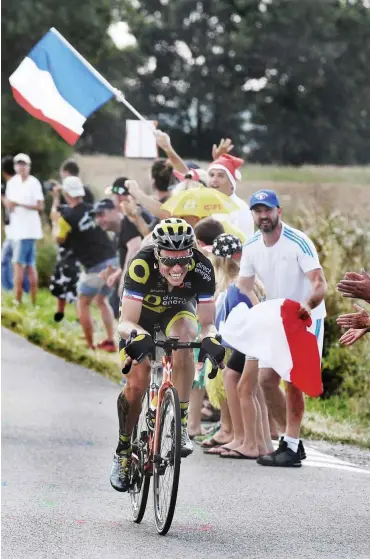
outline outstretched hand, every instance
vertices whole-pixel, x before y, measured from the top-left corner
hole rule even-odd
[[[370,327],[370,316],[368,312],[364,308],[357,304],[354,304],[355,309],[359,312],[342,315],[337,318],[337,324],[344,328],[361,329]]]
[[[367,328],[362,329],[358,329],[350,328],[340,339],[339,341],[342,345],[349,346],[353,345],[354,343],[362,337],[368,332]]]
[[[226,154],[230,152],[234,147],[230,138],[226,138],[226,139],[222,138],[218,146],[215,143],[212,148],[212,156],[213,160],[215,160],[221,156]]]
[[[337,290],[341,292],[343,297],[359,298],[364,300],[370,303],[370,277],[368,273],[362,268],[360,275],[354,272],[347,272],[344,277],[337,285]]]

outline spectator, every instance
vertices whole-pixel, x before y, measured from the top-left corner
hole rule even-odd
[[[223,373],[223,377],[226,393],[228,407],[231,415],[233,439],[226,444],[209,449],[206,454],[219,454],[222,458],[245,459],[256,459],[260,455],[273,451],[268,422],[268,414],[262,391],[258,382],[258,363],[254,360],[246,360],[245,355],[233,349]],[[220,294],[217,302],[216,323],[218,327],[220,322],[224,322],[232,309],[240,303],[245,303],[250,309],[252,302],[247,296],[242,294],[234,282],[238,277],[242,246],[241,242],[236,236],[229,234],[224,234],[219,236],[207,250],[211,250],[213,255],[211,260],[214,265],[216,278]],[[262,285],[256,280],[254,291],[255,304],[265,297]],[[213,441],[204,441],[203,448],[218,440],[213,437]]]
[[[78,177],[80,176],[80,168],[77,162],[72,159],[68,159],[61,165],[60,172],[61,177],[62,181],[69,176]],[[88,185],[83,185],[85,193],[84,200],[85,203],[93,205],[94,203],[94,196],[91,189]]]
[[[119,256],[119,267],[116,267],[107,277],[107,286],[112,287],[119,282],[126,272],[128,263],[140,249],[142,236],[134,224],[129,220],[127,216],[122,214],[117,208],[113,201],[109,199],[103,199],[96,203],[93,209],[90,213],[94,216],[96,223],[105,231],[110,231],[115,233],[114,243]]]
[[[65,304],[70,303],[74,303],[77,299],[77,284],[80,276],[81,268],[71,247],[70,239],[67,237],[66,242],[59,244],[55,269],[51,278],[50,289],[51,294],[57,298],[57,309],[54,315],[54,320],[59,323],[64,317]],[[54,228],[56,227],[60,216],[61,203],[67,206],[65,199],[61,197],[61,186],[57,182],[52,180],[50,183],[53,202],[51,209],[50,218]],[[62,180],[69,176],[79,176],[80,169],[77,163],[73,160],[67,160],[61,165],[60,173]],[[94,197],[92,191],[86,186],[84,186],[85,195],[83,201],[87,204],[93,205]]]
[[[254,232],[254,224],[250,209],[244,201],[236,195],[236,181],[241,177],[238,169],[243,163],[242,159],[227,154],[221,156],[213,161],[208,168],[209,180],[209,186],[218,190],[229,197],[239,206],[239,210],[228,214],[226,218],[230,223],[237,226],[240,230],[246,234],[248,238],[252,236]],[[220,213],[220,218],[225,219],[224,215]]]
[[[5,238],[2,245],[1,266],[1,283],[4,290],[9,291],[13,289],[13,266],[12,262],[13,252],[13,244],[11,238],[9,212],[6,208],[4,203],[5,199],[6,183],[15,175],[13,157],[11,156],[3,156],[1,163],[2,178],[1,191],[1,197],[3,212],[2,219],[3,217]],[[25,271],[24,277],[23,288],[24,292],[29,293],[29,283],[27,271]]]
[[[114,247],[106,232],[96,225],[89,213],[91,207],[83,201],[85,193],[81,180],[75,176],[68,176],[63,181],[63,193],[68,204],[67,208],[61,208],[61,215],[58,221],[57,229],[55,233],[58,243],[64,243],[69,237],[71,247],[76,257],[84,268],[84,272],[81,276],[78,285],[78,307],[79,317],[88,347],[93,349],[93,326],[90,308],[94,298],[98,306],[107,334],[107,338],[95,347],[110,352],[116,351],[116,346],[114,340],[114,318],[113,311],[108,301],[111,290],[99,273],[111,266],[116,266],[117,262]]]
[[[201,421],[202,419],[202,410],[205,393],[205,370],[204,366],[200,371],[196,366],[195,375],[189,405],[188,429],[190,438],[194,438],[195,436],[202,435]],[[223,233],[223,227],[221,223],[211,218],[205,218],[198,222],[194,230],[199,249],[201,250],[205,245],[212,244],[213,240],[221,233]],[[228,427],[225,421],[222,426],[221,438]],[[197,363],[198,353],[195,350],[194,355]],[[209,254],[202,251],[207,258]]]
[[[281,211],[279,199],[273,190],[261,190],[251,195],[250,206],[255,223],[259,230],[244,244],[238,286],[241,291],[252,299],[256,274],[260,278],[266,290],[267,299],[286,298],[301,303],[300,316],[305,319],[311,314],[312,320],[310,331],[316,335],[319,350],[321,355],[323,340],[323,320],[326,315],[324,299],[327,285],[314,244],[304,233],[290,227],[281,221]],[[269,466],[299,467],[305,455],[303,445],[299,438],[304,411],[304,398],[302,392],[291,383],[286,383],[286,397],[280,389],[280,377],[274,370],[260,362],[260,381],[264,390],[266,401],[274,417],[283,429],[284,433],[277,450],[270,455],[258,459],[259,464]]]
[[[15,298],[18,305],[22,300],[25,271],[28,275],[32,302],[35,306],[38,283],[38,279],[36,267],[36,241],[43,236],[40,216],[40,212],[44,209],[44,198],[40,182],[30,174],[31,160],[27,154],[20,153],[14,157],[14,169],[16,174],[7,181],[5,196],[3,201],[5,206],[10,213],[10,237],[13,242],[13,254]]]
[[[211,246],[215,238],[224,232],[224,228],[221,222],[216,219],[212,217],[208,217],[202,219],[195,225],[194,230],[198,244],[201,250],[206,246]]]

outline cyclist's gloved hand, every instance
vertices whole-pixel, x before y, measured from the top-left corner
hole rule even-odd
[[[155,350],[153,340],[151,336],[147,334],[139,334],[133,338],[129,339],[127,344],[120,350],[120,354],[121,362],[124,364],[129,356],[130,360],[130,363],[123,366],[122,373],[126,374],[131,370],[132,361],[136,361],[138,363],[142,362],[148,355],[154,356]]]
[[[219,340],[214,337],[205,337],[202,342],[202,344],[199,353],[198,362],[204,362],[208,358],[212,365],[212,370],[208,376],[212,380],[216,375],[219,367],[222,363],[225,356],[225,348],[221,344]]]

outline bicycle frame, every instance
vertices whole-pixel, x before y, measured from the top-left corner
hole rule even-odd
[[[149,455],[155,460],[158,453],[159,429],[159,422],[157,417],[165,391],[170,387],[174,386],[172,380],[172,354],[173,350],[200,348],[202,343],[198,342],[180,342],[178,337],[173,337],[162,340],[154,339],[154,346],[165,349],[165,353],[163,356],[161,361],[163,372],[162,381],[157,391],[157,400],[155,418],[155,423],[154,436],[149,434]],[[156,374],[160,365],[159,361],[153,361],[151,368],[151,377],[150,386],[156,383]],[[151,392],[150,393],[150,401],[156,395]]]
[[[159,422],[157,416],[158,412],[160,408],[164,393],[166,389],[173,386],[172,377],[172,351],[170,355],[164,355],[162,358],[163,373],[162,382],[159,388],[157,401],[156,412],[155,430],[154,435],[153,455],[156,456],[158,451],[159,431]]]

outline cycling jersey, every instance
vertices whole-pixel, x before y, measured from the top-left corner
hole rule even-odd
[[[199,251],[194,248],[192,261],[188,272],[181,286],[175,287],[170,292],[167,280],[162,276],[158,268],[158,263],[154,254],[154,245],[141,249],[130,263],[125,278],[123,296],[138,301],[142,301],[145,309],[154,313],[163,313],[172,307],[182,308],[189,302],[202,303],[212,301],[215,291],[215,278],[212,263]]]

